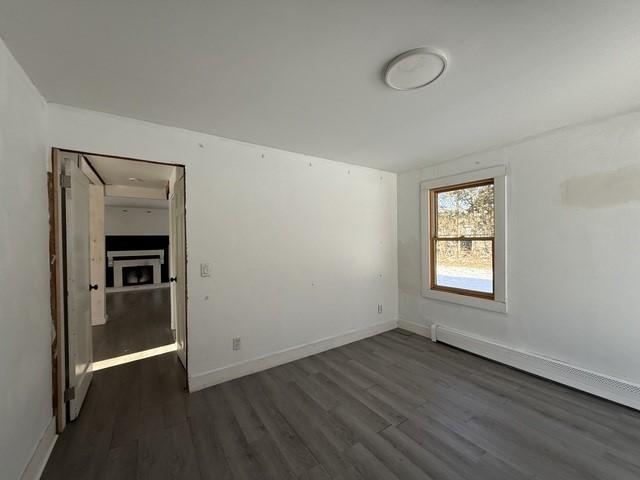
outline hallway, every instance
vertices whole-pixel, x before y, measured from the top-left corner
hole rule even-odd
[[[155,289],[108,293],[106,297],[106,309],[108,316],[107,324],[93,326],[93,361],[98,361],[166,345],[173,343],[174,339],[171,329],[171,311],[170,288],[159,288]]]

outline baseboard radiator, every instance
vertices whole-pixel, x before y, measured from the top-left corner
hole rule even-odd
[[[502,345],[486,339],[440,325],[431,325],[430,336],[431,340],[444,343],[528,372],[569,386],[618,403],[640,410],[640,385],[567,364],[535,353],[523,351]]]

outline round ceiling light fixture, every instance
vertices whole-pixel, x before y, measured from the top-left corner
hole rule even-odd
[[[420,88],[430,84],[440,77],[447,67],[447,58],[443,53],[436,49],[429,47],[419,47],[403,53],[397,56],[390,61],[385,70],[384,80],[387,85],[392,88],[398,90],[412,90]]]

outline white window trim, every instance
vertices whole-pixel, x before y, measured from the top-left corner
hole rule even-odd
[[[426,298],[502,313],[507,313],[506,248],[507,234],[506,221],[506,166],[497,166],[445,177],[428,180],[420,183],[421,252],[422,266],[422,295]],[[494,300],[430,289],[430,233],[429,229],[430,221],[430,210],[429,206],[430,190],[465,183],[494,178],[495,237],[494,266]]]

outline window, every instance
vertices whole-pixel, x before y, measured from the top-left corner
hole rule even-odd
[[[431,214],[430,236],[431,250],[431,289],[485,298],[494,299],[494,247],[495,243],[494,200],[494,183],[493,178],[481,181],[431,190],[430,206]]]
[[[506,313],[506,170],[504,165],[477,171],[426,181],[421,183],[422,249],[422,295],[428,298]]]

